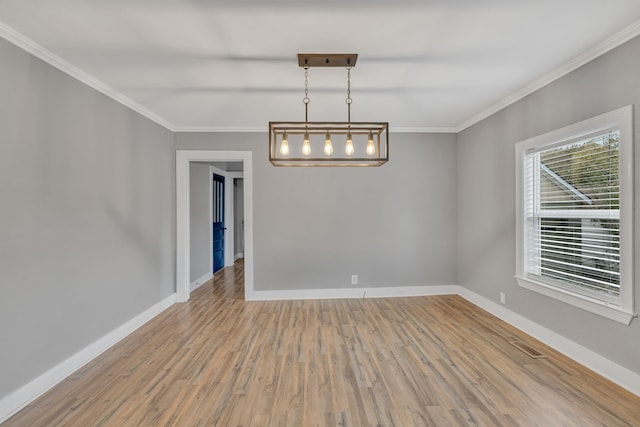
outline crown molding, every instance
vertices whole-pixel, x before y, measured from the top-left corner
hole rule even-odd
[[[4,23],[0,21],[0,36],[20,48],[94,89],[120,103],[170,131],[187,133],[191,132],[232,133],[263,133],[268,131],[262,127],[244,126],[231,127],[205,126],[176,126],[131,99],[93,76],[66,61]],[[557,68],[528,84],[519,90],[503,98],[498,102],[454,127],[390,127],[390,132],[399,133],[459,133],[475,124],[571,72],[626,42],[640,34],[640,19],[612,36],[596,45]]]
[[[178,126],[173,129],[174,132],[179,133],[269,133],[268,123],[265,123],[265,126],[234,126],[230,127],[224,126]]]
[[[390,126],[389,132],[398,133],[457,133],[457,127],[394,127]]]
[[[112,99],[171,131],[173,130],[174,126],[156,114],[142,106],[123,94],[91,75],[61,58],[27,37],[23,35],[13,28],[0,21],[0,36],[6,40],[52,66],[67,74]]]
[[[458,133],[494,114],[506,107],[515,103],[523,98],[595,59],[635,37],[640,35],[640,19],[632,24],[565,63],[559,67],[528,84],[514,93],[502,99],[495,104],[472,117],[457,126],[455,131]]]
[[[196,126],[192,127],[176,127],[172,130],[177,133],[268,133],[269,131],[267,127],[244,126],[230,127],[219,127]],[[388,132],[399,133],[457,133],[457,128],[453,127],[390,127]]]

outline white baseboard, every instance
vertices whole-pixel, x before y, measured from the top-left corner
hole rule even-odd
[[[237,261],[239,259],[244,258],[244,253],[242,252],[238,252],[240,253],[236,253],[234,257],[234,261]]]
[[[604,357],[496,303],[460,286],[454,285],[418,286],[297,290],[255,291],[246,298],[253,301],[268,300],[369,298],[444,295],[457,294],[479,307],[564,354],[579,363],[635,394],[640,396],[640,375],[612,362]],[[148,309],[34,380],[0,400],[0,424],[74,372],[137,329],[176,302],[176,293]]]
[[[211,272],[208,272],[190,284],[190,291],[192,292],[209,280],[214,276]]]
[[[456,285],[445,285],[443,286],[418,286],[396,287],[364,288],[325,289],[293,290],[256,291],[247,296],[247,300],[276,300],[363,298],[400,297],[405,296],[423,296],[457,294],[479,307],[564,354],[570,358],[640,397],[640,375],[611,361],[587,348],[540,325],[510,310],[463,287]]]
[[[173,294],[159,302],[88,346],[30,382],[0,400],[0,424],[70,375],[156,316],[167,308],[175,303],[177,294]]]
[[[458,286],[458,294],[472,303],[556,350],[622,387],[640,397],[640,375],[611,361],[597,353],[524,317],[502,306],[463,287]]]
[[[269,300],[293,300],[316,299],[338,299],[361,298],[375,298],[392,297],[415,296],[444,295],[457,293],[458,286],[454,285],[442,285],[438,286],[415,286],[393,287],[371,287],[349,288],[315,289],[301,290],[303,289],[291,290],[255,291],[245,297],[248,300],[254,301]]]

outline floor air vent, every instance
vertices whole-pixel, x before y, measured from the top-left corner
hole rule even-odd
[[[532,358],[536,359],[541,358],[546,358],[546,356],[531,346],[524,342],[517,340],[515,341],[510,341],[509,343],[518,349]]]

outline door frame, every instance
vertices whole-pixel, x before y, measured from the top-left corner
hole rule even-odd
[[[254,287],[253,278],[253,184],[252,151],[177,150],[176,150],[176,299],[179,303],[188,301],[190,296],[190,198],[189,193],[190,185],[189,174],[190,162],[212,162],[216,161],[229,162],[243,162],[244,194],[243,200],[245,208],[244,215],[245,234],[244,239],[245,248],[244,269],[244,277],[245,281],[244,290],[246,301],[253,292]]]

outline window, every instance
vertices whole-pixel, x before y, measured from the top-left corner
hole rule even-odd
[[[633,198],[632,105],[516,144],[517,186],[517,247],[516,278],[520,286],[626,324],[634,317],[633,304]]]

